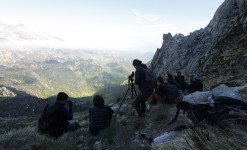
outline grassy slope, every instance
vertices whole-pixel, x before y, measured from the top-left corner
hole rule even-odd
[[[87,128],[82,128],[76,131],[64,134],[60,139],[56,140],[39,133],[36,129],[35,124],[36,126],[37,117],[7,118],[0,118],[0,128],[1,126],[0,135],[0,149],[33,149],[44,150],[48,149],[55,150],[73,150],[92,149],[96,141],[102,141],[101,149],[122,149],[126,150],[131,148],[131,143],[136,131],[142,131],[149,134],[153,137],[157,137],[175,127],[186,123],[187,121],[186,117],[181,114],[177,123],[172,126],[166,126],[167,122],[174,116],[175,110],[174,105],[164,106],[160,104],[151,108],[145,119],[138,119],[134,111],[124,115],[128,118],[120,118],[109,128],[104,130],[97,136],[92,136],[89,132]],[[231,129],[227,130],[223,130],[216,127],[207,126],[206,128],[199,127],[193,131],[187,130],[184,135],[172,141],[167,143],[163,147],[159,148],[163,150],[170,149],[201,149],[205,150],[222,149],[245,149],[247,141],[246,135],[247,133],[247,127],[235,126]],[[88,118],[80,112],[74,121],[78,121],[82,124],[88,123]],[[141,149],[150,149],[150,143],[146,143]],[[14,122],[18,122],[18,124],[11,124]]]

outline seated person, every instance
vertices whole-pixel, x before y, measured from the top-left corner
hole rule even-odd
[[[162,77],[158,77],[157,80],[157,89],[155,90],[155,94],[154,94],[152,99],[151,104],[156,104],[158,99],[160,99],[162,103],[166,103],[170,104],[175,103],[176,99],[180,96],[178,90],[176,86],[171,84],[165,83],[164,82]]]
[[[203,84],[199,77],[200,76],[195,75],[197,76],[194,76],[193,80],[192,78],[190,84],[187,88],[187,91],[191,93],[198,91],[203,91]]]
[[[111,122],[112,116],[114,112],[109,106],[105,105],[104,104],[104,100],[102,96],[98,95],[95,95],[93,99],[93,105],[95,105],[91,107],[89,111],[89,131],[93,134],[95,135],[98,134],[99,131],[105,129],[107,127],[109,127]]]
[[[62,92],[60,92],[59,94],[58,92],[57,98],[55,104],[51,106],[47,105],[46,106],[42,115],[39,120],[39,121],[38,125],[40,130],[44,133],[48,133],[51,137],[55,137],[56,138],[60,137],[63,133],[76,130],[76,129],[80,128],[80,126],[77,122],[69,123],[68,120],[72,120],[73,116],[72,106],[72,102],[70,101],[68,101],[68,96],[66,93]],[[69,110],[67,110],[64,106],[67,102],[69,106]]]
[[[173,78],[173,76],[169,73],[167,73],[166,79],[169,84],[175,85]]]
[[[157,88],[155,90],[154,95],[153,93],[151,104],[157,104],[157,101],[158,99],[161,100],[163,96],[164,99],[165,89],[166,91],[164,84],[165,84],[163,78],[162,77],[158,77],[157,80]]]
[[[174,82],[176,87],[180,90],[184,91],[186,88],[186,84],[184,78],[184,77],[179,70],[177,70],[175,75],[174,76]]]

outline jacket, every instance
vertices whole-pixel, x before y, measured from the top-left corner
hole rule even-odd
[[[101,130],[105,128],[110,126],[111,121],[112,117],[112,114],[115,112],[108,106],[104,105],[102,106],[95,106],[91,107],[89,111],[90,117],[89,116],[90,121],[89,125],[89,129],[91,133],[96,134]]]
[[[203,84],[201,80],[199,80],[195,79],[196,80],[192,79],[194,80],[191,80],[188,90],[188,92],[192,93],[198,91],[203,91]]]
[[[174,76],[174,82],[178,89],[182,90],[183,92],[186,88],[186,84],[184,80],[184,76],[180,74],[176,75],[178,76]]]
[[[56,102],[55,104],[47,108],[46,117],[47,115],[48,121],[47,119],[47,124],[49,124],[49,129],[48,127],[49,133],[50,135],[54,137],[58,137],[62,135],[65,131],[67,127],[69,124],[68,120],[72,120],[73,116],[72,106],[70,104],[69,109],[69,111],[65,108],[63,104]]]
[[[151,84],[153,83],[147,82],[145,75],[144,69],[147,69],[147,66],[144,64],[140,64],[136,69],[135,73],[135,77],[134,84],[138,85],[138,87],[141,92],[146,91],[152,91],[153,89],[154,88],[150,87],[150,83]]]

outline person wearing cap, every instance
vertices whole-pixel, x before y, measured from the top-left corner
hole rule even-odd
[[[67,100],[69,98],[67,94],[63,92],[59,92],[57,96],[56,101],[54,105],[48,107],[46,113],[47,119],[45,123],[48,125],[49,123],[49,132],[50,136],[57,138],[61,136],[63,133],[75,130],[79,128],[80,126],[77,122],[69,123],[68,120],[72,120],[73,117],[72,102]],[[68,103],[69,109],[68,111],[65,107],[64,107],[66,103]]]
[[[203,91],[203,83],[200,79],[198,75],[195,75],[193,79],[192,78],[189,87],[188,85],[187,91],[191,93],[198,91]]]
[[[139,90],[140,92],[139,94],[134,101],[134,105],[139,117],[141,118],[145,116],[145,112],[146,108],[145,102],[150,96],[153,92],[153,86],[152,88],[146,79],[146,78],[145,74],[144,69],[148,69],[146,65],[141,63],[143,62],[137,59],[134,59],[132,64],[136,70],[135,73],[135,75],[134,84],[138,85]]]

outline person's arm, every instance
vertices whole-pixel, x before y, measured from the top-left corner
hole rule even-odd
[[[134,84],[140,85],[142,83],[141,72],[142,70],[141,69],[137,69],[135,73],[135,77]]]
[[[64,110],[66,110],[66,114],[65,115],[68,120],[72,120],[73,116],[73,112],[71,108],[69,111],[66,109]]]
[[[69,108],[69,112],[64,106],[62,110],[61,109],[62,112],[61,113],[63,114],[63,118],[64,117],[68,120],[72,120],[73,116],[72,104],[71,100],[70,102],[68,101]]]

